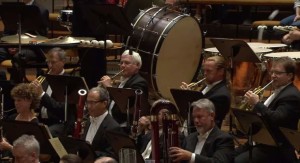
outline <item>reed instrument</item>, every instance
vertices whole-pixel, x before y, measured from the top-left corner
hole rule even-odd
[[[152,159],[156,162],[160,162],[160,154],[162,153],[163,155],[163,162],[168,163],[173,161],[169,158],[168,151],[169,147],[174,147],[172,146],[178,147],[179,144],[178,139],[178,133],[179,119],[177,115],[177,110],[176,106],[169,101],[165,100],[162,100],[155,104],[152,108],[150,114],[151,114],[150,119],[152,127]],[[164,114],[163,117],[162,121],[163,139],[163,149],[160,149],[159,140],[159,132],[160,128],[159,124],[158,111],[162,109],[166,109],[172,113],[168,114]]]
[[[132,135],[135,140],[137,139],[137,134],[138,120],[140,119],[141,115],[141,102],[143,91],[141,89],[137,89],[136,91],[135,89],[135,97],[136,95],[135,101],[134,112],[133,119],[133,123],[131,129]]]
[[[75,127],[73,135],[74,138],[81,138],[82,134],[84,133],[83,128],[84,130],[83,122],[84,108],[86,99],[87,91],[84,89],[80,89],[78,92],[79,95],[79,99],[77,109],[77,119],[75,123]]]
[[[124,69],[120,71],[111,77],[111,80],[113,80],[118,76],[124,71]],[[103,87],[103,85],[101,81],[98,83],[98,87]],[[113,83],[116,81],[111,82]]]
[[[263,87],[260,86],[254,89],[253,92],[253,93],[257,95],[261,95],[261,93],[273,83],[273,80],[272,80]],[[239,109],[245,110],[247,111],[251,111],[252,109],[252,108],[247,102],[243,102],[240,106]]]
[[[0,87],[1,102],[0,109],[0,119],[1,123],[0,128],[0,141],[2,141],[3,137],[3,130],[2,121],[4,117],[4,96],[2,87]]]
[[[196,82],[191,83],[187,85],[188,89],[194,90],[192,89],[195,89],[198,85],[199,87],[199,83],[200,84],[206,80],[206,78],[204,78]]]

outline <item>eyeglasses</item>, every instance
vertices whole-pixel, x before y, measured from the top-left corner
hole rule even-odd
[[[272,75],[272,74],[276,75],[280,75],[284,73],[288,73],[287,72],[279,71],[270,71],[269,74]]]

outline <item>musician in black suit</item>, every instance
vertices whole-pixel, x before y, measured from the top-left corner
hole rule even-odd
[[[203,64],[203,69],[206,85],[201,91],[205,97],[203,98],[207,98],[212,101],[214,105],[216,110],[215,114],[216,114],[215,118],[216,125],[220,128],[221,128],[222,122],[224,119],[230,108],[230,92],[225,79],[226,75],[226,64],[224,58],[221,56],[214,56],[207,58]],[[184,89],[189,89],[188,84],[184,82],[182,82],[182,84],[181,88]]]
[[[41,98],[41,106],[38,111],[39,115],[39,120],[43,123],[49,126],[50,131],[53,136],[69,135],[72,134],[73,129],[75,120],[76,108],[75,104],[67,104],[67,122],[65,122],[65,103],[57,100],[55,94],[52,90],[47,81],[45,79],[42,83],[36,79],[32,83],[36,86]],[[49,71],[48,74],[51,75],[68,75],[65,71],[64,67],[66,60],[66,55],[64,50],[60,48],[53,48],[47,52],[47,63]]]
[[[142,109],[141,114],[144,115],[149,115],[149,105],[147,100],[148,98],[148,86],[147,82],[139,73],[139,69],[140,69],[142,65],[142,61],[140,56],[138,53],[131,51],[127,50],[126,49],[121,56],[120,65],[120,69],[123,70],[121,78],[121,82],[118,86],[118,88],[124,88],[139,89],[143,91],[142,105]],[[110,104],[109,112],[119,124],[123,127],[127,126],[126,125],[127,116],[126,113],[121,112],[120,108],[116,105],[114,104]],[[112,81],[110,77],[108,76],[103,76],[99,82],[105,87],[112,87]],[[130,98],[130,107],[134,107],[135,98]]]
[[[192,103],[193,110],[192,115],[197,132],[195,132],[187,136],[183,144],[182,148],[176,147],[169,147],[169,154],[173,161],[176,162],[181,161],[194,163],[205,163],[216,162],[229,163],[233,162],[233,157],[234,145],[232,136],[228,134],[221,131],[215,124],[215,108],[213,104],[210,100],[204,98],[199,100]]]
[[[266,122],[268,126],[278,145],[277,147],[260,144],[254,146],[252,151],[253,155],[252,156],[253,162],[292,162],[296,161],[296,159],[293,148],[288,142],[284,136],[280,131],[278,127],[283,127],[292,129],[297,131],[297,126],[300,115],[300,94],[298,89],[294,86],[293,82],[296,71],[296,65],[294,60],[288,57],[281,57],[273,61],[272,66],[270,72],[271,77],[273,81],[272,85],[274,90],[270,97],[264,102],[260,102],[259,96],[250,91],[249,91],[244,95],[250,105],[254,106],[253,112],[259,113]],[[249,156],[249,150],[241,150],[237,150],[237,154],[240,154],[235,158],[236,163],[244,162],[248,162]]]
[[[112,157],[116,159],[118,154],[113,152],[113,150],[107,139],[105,135],[105,131],[110,130],[118,131],[120,132],[122,131],[119,125],[112,117],[108,112],[107,108],[109,103],[110,97],[109,99],[109,94],[106,89],[99,87],[93,87],[88,93],[86,101],[86,106],[90,117],[86,123],[85,124],[83,139],[90,143],[91,144],[93,149],[96,153],[98,157],[109,156],[107,157]]]

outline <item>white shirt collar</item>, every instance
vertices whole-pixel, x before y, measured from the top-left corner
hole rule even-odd
[[[198,141],[200,139],[207,139],[209,135],[213,129],[213,128],[207,131],[207,132],[203,134],[199,133],[198,137]]]

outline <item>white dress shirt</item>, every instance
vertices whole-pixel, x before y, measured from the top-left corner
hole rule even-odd
[[[197,138],[198,138],[198,139],[195,149],[194,153],[193,153],[191,158],[189,162],[192,163],[196,162],[195,161],[195,158],[196,154],[201,154],[202,150],[206,140],[207,140],[207,139],[209,135],[213,129],[212,127],[212,129],[208,131],[204,134],[199,134]]]
[[[202,90],[202,94],[204,95],[216,85],[222,81],[223,80],[218,80],[220,81],[217,81],[211,84],[207,84],[205,88]]]
[[[98,130],[98,129],[106,116],[108,115],[108,111],[105,112],[105,113],[97,117],[91,117],[90,115],[90,124],[85,140],[91,144],[92,144],[94,138]]]
[[[276,96],[277,98],[277,96],[286,86],[290,84],[289,82],[287,85],[282,86],[279,88],[273,91],[273,92],[267,99],[264,103],[265,107],[266,105],[268,108],[271,103],[275,98]]]

